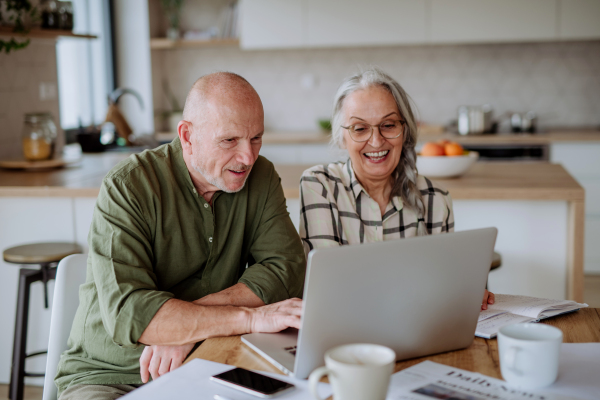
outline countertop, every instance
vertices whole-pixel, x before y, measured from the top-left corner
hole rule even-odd
[[[515,134],[507,133],[463,136],[451,133],[419,133],[418,140],[421,143],[445,139],[458,142],[464,144],[534,144],[547,144],[559,142],[600,142],[600,130],[557,130],[532,134]],[[263,138],[263,144],[325,144],[329,142],[331,136],[327,133],[319,132],[266,132]]]
[[[449,190],[454,199],[560,200],[569,201],[583,201],[585,193],[583,188],[561,165],[546,163],[526,163],[512,162],[490,163],[478,162],[461,178],[436,180]],[[16,171],[0,169],[0,196],[23,197],[97,197],[104,174],[128,155],[123,153],[105,153],[101,154],[85,154],[79,164],[60,169],[43,171]],[[299,198],[299,180],[303,171],[312,165],[275,165],[282,179],[282,184],[286,198]]]

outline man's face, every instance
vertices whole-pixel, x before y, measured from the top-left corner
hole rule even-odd
[[[262,144],[262,137],[264,130],[264,116],[260,100],[248,102],[212,102],[208,104],[203,115],[196,119],[191,128],[192,134],[190,139],[192,146],[192,152],[190,159],[193,169],[202,176],[197,176],[208,191],[219,190],[230,193],[236,192],[242,189],[253,165],[257,158]]]

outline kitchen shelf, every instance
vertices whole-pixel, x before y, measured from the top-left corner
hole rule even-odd
[[[226,46],[239,46],[239,38],[210,39],[206,40],[173,40],[165,38],[152,38],[150,41],[150,49],[159,50],[179,48],[211,47]]]
[[[13,32],[13,27],[7,26],[0,26],[0,36],[22,37],[34,39],[53,39],[61,37],[77,38],[84,39],[95,39],[98,37],[94,35],[81,34],[77,34],[67,30],[49,29],[31,28],[28,33],[17,33]]]

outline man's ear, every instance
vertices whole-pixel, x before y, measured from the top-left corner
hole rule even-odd
[[[191,137],[192,133],[191,128],[191,124],[189,121],[181,120],[178,124],[177,130],[180,141],[182,145],[183,151],[188,154],[192,154],[192,148]]]

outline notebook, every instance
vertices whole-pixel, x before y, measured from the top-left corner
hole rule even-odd
[[[479,318],[475,334],[477,336],[488,339],[495,337],[499,329],[510,324],[524,322],[537,322],[542,319],[553,317],[562,314],[579,310],[581,308],[589,307],[588,305],[568,300],[556,300],[517,295],[495,294],[495,304],[488,305],[488,309],[480,312]]]

